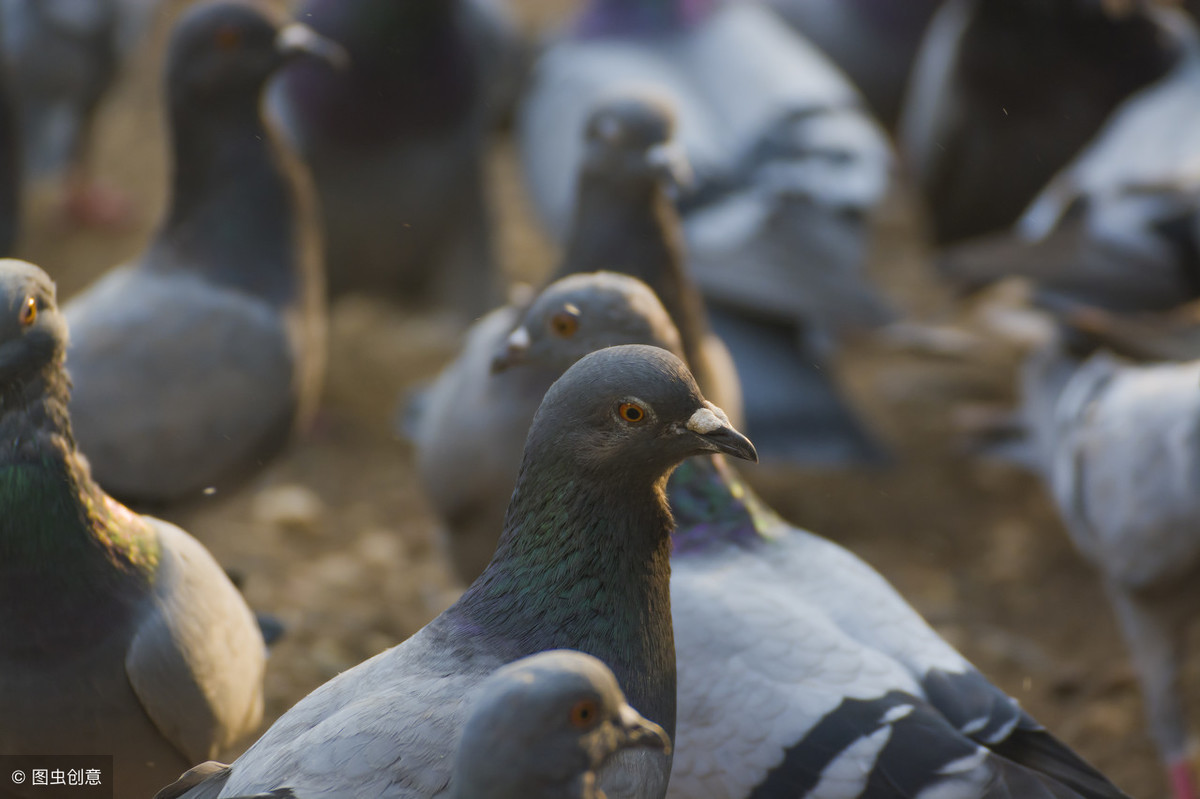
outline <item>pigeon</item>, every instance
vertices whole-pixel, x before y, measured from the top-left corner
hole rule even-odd
[[[1162,311],[1200,295],[1200,149],[1184,131],[1200,122],[1200,37],[1193,36],[1173,69],[1165,77],[1128,98],[1112,114],[1088,146],[1039,193],[1011,230],[963,243],[942,253],[939,269],[965,292],[1009,276],[1023,276],[1033,281],[1040,303],[1060,306],[1067,302],[1118,311]]]
[[[75,386],[71,409],[76,434],[100,485],[121,498],[154,504],[174,501],[239,479],[274,455],[314,414],[324,362],[324,306],[319,242],[311,188],[301,167],[275,140],[258,113],[263,82],[287,59],[306,52],[333,62],[343,55],[337,46],[296,23],[280,28],[244,2],[196,5],[180,19],[170,42],[167,75],[174,172],[167,215],[146,251],[130,264],[112,270],[67,304],[64,311],[74,333],[67,364]]]
[[[484,193],[484,159],[488,133],[521,68],[523,49],[501,0],[305,0],[298,8],[295,17],[345,46],[352,62],[348,70],[335,74],[317,65],[297,63],[284,70],[268,92],[270,114],[311,168],[322,206],[330,289],[335,295],[349,290],[382,291],[418,300],[431,298],[473,318],[493,305],[497,288]]]
[[[884,325],[895,315],[857,271],[865,255],[867,218],[885,193],[890,156],[880,131],[857,106],[853,90],[815,53],[806,50],[762,8],[746,3],[713,6],[697,20],[671,19],[639,35],[612,32],[609,27],[627,24],[619,3],[597,1],[578,24],[578,34],[555,45],[540,60],[522,116],[521,142],[528,184],[553,233],[559,230],[555,215],[574,213],[570,239],[578,240],[585,225],[594,231],[588,241],[608,241],[607,254],[619,240],[605,237],[605,218],[586,202],[598,199],[617,162],[637,163],[617,145],[621,136],[638,143],[651,133],[676,137],[675,168],[685,158],[701,177],[691,199],[680,197],[689,267],[707,303],[711,325],[732,356],[746,402],[746,429],[762,441],[765,461],[826,465],[882,461],[885,449],[848,406],[833,378],[834,343],[847,331]],[[585,268],[626,270],[650,282],[683,326],[685,348],[691,347],[691,322],[653,279],[603,260],[588,262]],[[730,64],[761,79],[762,92],[739,91],[723,84]],[[713,177],[713,157],[728,148],[746,150],[720,167],[738,177]],[[666,153],[657,145],[646,151],[647,167],[662,166]],[[711,123],[713,114],[730,124],[755,122],[757,127],[730,131]],[[618,104],[614,98],[642,96],[657,92],[660,101]],[[661,13],[685,14],[697,4],[664,4]],[[579,207],[562,199],[575,184]],[[666,223],[665,202],[657,199],[660,223]],[[584,135],[569,146],[566,139],[582,128]],[[645,169],[643,197],[654,171]],[[726,64],[719,75],[710,71],[711,63]],[[579,171],[574,185],[565,170]],[[630,202],[609,191],[610,201]],[[805,78],[797,84],[782,75]]]
[[[1174,799],[1197,799],[1196,776],[1189,766],[1190,743],[1180,682],[1185,630],[1200,608],[1200,503],[1194,490],[1200,465],[1192,443],[1200,436],[1200,361],[1137,365],[1102,350],[1082,360],[1066,351],[1059,341],[1051,341],[1030,356],[1022,369],[1022,415],[1030,461],[1039,472],[1077,549],[1098,569],[1124,636],[1142,687],[1150,729],[1165,762]]]
[[[79,223],[118,226],[132,213],[128,200],[111,188],[91,182],[91,138],[97,111],[162,0],[1,0],[0,25],[4,64],[13,88],[20,133],[22,170],[27,178],[36,179],[65,175],[67,193],[64,210]]]
[[[675,662],[668,592],[671,519],[663,487],[669,472],[686,457],[715,451],[753,461],[754,446],[730,425],[721,409],[705,400],[683,361],[662,349],[630,344],[603,349],[583,357],[550,387],[530,427],[521,469],[494,559],[456,603],[406,641],[335,677],[289,710],[229,768],[206,767],[207,780],[197,783],[185,774],[179,790],[165,789],[159,797],[239,796],[285,790],[297,798],[324,796],[428,797],[454,790],[448,753],[470,710],[463,697],[505,663],[548,649],[573,648],[601,658],[613,671],[634,707],[670,734],[675,726]],[[620,753],[600,772],[600,784],[609,797],[663,797],[671,763],[667,753],[639,750]]]
[[[768,4],[796,29],[834,61],[855,84],[880,120],[890,127],[894,126],[899,116],[907,80],[928,23],[943,0],[911,0],[902,4],[886,0],[768,0]]]
[[[571,649],[538,653],[502,667],[479,686],[458,745],[453,780],[455,799],[597,799],[601,796],[595,784],[596,772],[617,752],[634,747],[670,751],[670,742],[662,728],[644,718],[628,705],[614,676],[602,661]]]
[[[1080,151],[1123,100],[1168,74],[1195,37],[1194,27],[1178,10],[1159,8],[1154,3],[1081,0],[947,0],[931,22],[912,73],[898,132],[899,149],[929,207],[931,235],[939,246],[1006,229],[1011,226],[1046,183]]]
[[[667,491],[677,523],[673,538],[671,590],[679,695],[675,757],[668,797],[685,798],[917,796],[976,797],[1119,797],[1123,794],[1039,725],[940,638],[876,571],[843,548],[780,519],[720,459],[707,457],[688,460],[671,475]],[[602,274],[573,276],[553,285],[536,301],[513,337],[521,349],[506,354],[505,372],[566,370],[590,341],[613,340],[640,329],[656,344],[671,341],[673,326],[662,304],[628,278]],[[577,334],[565,338],[556,331],[555,319],[568,304],[576,309]],[[492,402],[511,403],[517,398],[495,394]]]
[[[155,518],[135,514],[106,495],[93,480],[73,438],[68,413],[69,380],[63,367],[68,328],[56,305],[55,286],[42,270],[23,261],[1,260],[0,265],[0,615],[0,748],[6,755],[105,754],[114,756],[116,796],[146,796],[192,762],[216,756],[260,724],[266,652],[255,619],[238,592],[205,548],[180,528]]]

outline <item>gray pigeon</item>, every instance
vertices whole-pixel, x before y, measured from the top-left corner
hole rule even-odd
[[[530,656],[502,667],[479,686],[458,744],[453,780],[455,799],[600,799],[595,774],[619,751],[634,748],[670,750],[670,742],[662,728],[642,717],[627,703],[611,670],[595,657],[571,650],[554,650]]]
[[[3,56],[9,80],[14,89],[25,177],[36,179],[65,174],[67,192],[65,210],[80,223],[121,224],[130,212],[127,201],[109,189],[91,183],[91,135],[98,108],[162,0],[0,0],[0,26],[3,30]]]
[[[1190,740],[1179,681],[1186,625],[1200,609],[1200,501],[1195,487],[1200,479],[1200,463],[1195,444],[1200,437],[1200,363],[1133,365],[1102,351],[1082,361],[1064,352],[1057,341],[1032,354],[1023,369],[1023,412],[1033,461],[1055,502],[1076,547],[1100,571],[1142,684],[1150,729],[1167,766],[1174,799],[1196,799],[1195,776],[1189,767]]]
[[[90,477],[85,459],[77,452],[67,411],[70,384],[63,367],[68,327],[55,304],[55,286],[42,270],[21,261],[0,260],[0,617],[0,750],[7,755],[113,754],[116,796],[146,796],[190,763],[215,756],[259,725],[266,649],[253,616],[220,567],[199,543],[171,523],[133,513],[106,495]]]
[[[635,707],[670,733],[675,727],[675,662],[668,595],[671,518],[663,488],[668,473],[686,457],[713,451],[754,460],[754,448],[700,392],[685,365],[668,352],[648,346],[620,346],[597,351],[576,362],[548,391],[529,431],[523,462],[494,559],[458,602],[409,639],[331,680],[288,711],[239,759],[198,785],[186,775],[180,790],[166,789],[159,797],[231,797],[282,790],[295,797],[432,797],[454,789],[447,754],[466,719],[470,691],[504,664],[546,649],[572,648],[593,654],[611,667]],[[641,750],[619,753],[601,773],[601,785],[610,797],[663,797],[670,769],[669,755]]]
[[[305,425],[314,413],[324,364],[324,308],[318,230],[311,191],[301,167],[274,139],[258,113],[262,85],[287,59],[304,52],[335,60],[341,54],[336,45],[295,23],[280,29],[244,2],[197,5],[179,20],[171,41],[166,72],[174,171],[168,213],[147,250],[131,264],[113,269],[64,308],[74,334],[67,361],[75,387],[71,409],[77,436],[99,482],[117,496],[144,501],[171,501],[237,478],[261,465],[284,445],[293,429]]]
[[[305,0],[297,9],[296,18],[347,47],[351,68],[336,75],[315,65],[295,64],[283,72],[268,94],[270,113],[311,168],[322,206],[330,289],[336,294],[348,290],[384,291],[417,300],[433,298],[473,317],[489,308],[498,297],[484,193],[484,160],[488,133],[507,94],[512,94],[523,52],[502,0]]]
[[[949,0],[938,12],[928,30],[912,74],[898,136],[901,151],[929,207],[932,236],[939,246],[1008,228],[1057,171],[1073,159],[1124,99],[1168,74],[1195,40],[1194,26],[1179,11],[1144,2],[1108,2],[1104,0]]]
[[[1167,309],[1200,294],[1200,148],[1188,132],[1200,123],[1200,37],[1192,36],[1169,75],[1135,94],[1116,108],[1088,146],[1038,194],[1012,230],[967,243],[943,253],[939,266],[944,274],[966,291],[1012,275],[1028,277],[1034,283],[1043,302],[1059,305],[1070,302],[1126,311]]]
[[[628,271],[652,284],[683,329],[685,350],[693,347],[692,317],[654,278],[615,263],[624,253],[624,240],[610,236],[606,228],[624,211],[654,203],[661,226],[670,212],[651,181],[656,172],[647,167],[635,183],[630,167],[642,160],[661,171],[666,153],[659,144],[641,154],[652,136],[678,136],[675,145],[701,178],[693,193],[680,199],[686,243],[688,267],[708,304],[709,319],[733,358],[746,402],[746,428],[759,431],[765,459],[797,463],[842,463],[880,460],[884,450],[846,404],[832,378],[833,343],[847,330],[873,327],[892,319],[892,312],[858,272],[865,257],[869,217],[887,189],[890,157],[882,134],[858,106],[853,90],[814,52],[808,50],[767,11],[749,3],[715,4],[692,21],[683,5],[668,3],[643,18],[617,4],[598,0],[589,6],[573,35],[558,42],[541,58],[522,115],[521,141],[527,181],[552,233],[561,233],[563,215],[571,219],[569,243],[583,238],[607,257],[586,261],[584,268]],[[651,90],[664,100],[650,104],[643,97]],[[575,188],[575,204],[562,195]],[[609,185],[629,174],[624,186]],[[559,275],[573,267],[569,257]],[[584,134],[568,144],[574,130]],[[587,250],[568,243],[568,251]]]
[[[833,60],[856,85],[879,118],[889,127],[895,124],[899,115],[906,83],[927,25],[943,0],[911,0],[901,3],[890,0],[768,0],[768,4],[795,28]]]
[[[677,746],[668,797],[819,797],[847,799],[863,796],[978,798],[985,797],[1121,797],[1117,789],[1046,731],[935,634],[882,577],[845,549],[783,521],[759,500],[719,458],[693,458],[672,473],[667,490],[678,525],[673,536],[671,591],[678,669]],[[601,274],[570,277],[549,287],[531,308],[504,363],[508,373],[567,369],[590,342],[619,338],[640,330],[658,344],[675,338],[666,309],[630,278]],[[568,307],[576,321],[576,335],[561,336],[557,320]],[[524,399],[495,393],[492,402],[516,405]]]

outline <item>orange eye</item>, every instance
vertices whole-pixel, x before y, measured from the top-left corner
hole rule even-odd
[[[550,320],[550,328],[554,334],[562,338],[569,338],[577,332],[579,324],[578,316],[578,312],[569,308],[555,314]]]
[[[595,700],[589,699],[578,701],[571,709],[569,716],[569,720],[572,726],[581,729],[586,729],[595,725],[599,718],[599,709]]]
[[[642,422],[646,416],[645,412],[639,405],[629,402],[623,402],[618,408],[618,413],[623,420],[634,424]]]
[[[215,42],[218,49],[222,51],[231,51],[240,48],[242,44],[242,31],[235,26],[227,25],[218,29],[215,34]]]
[[[38,312],[37,304],[34,298],[28,297],[24,302],[18,316],[18,320],[22,327],[29,327],[36,321]]]

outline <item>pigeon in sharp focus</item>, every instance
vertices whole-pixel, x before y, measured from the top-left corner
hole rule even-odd
[[[254,617],[220,567],[200,544],[177,527],[154,518],[136,515],[107,496],[90,477],[84,458],[76,451],[68,415],[69,382],[63,364],[68,329],[55,304],[55,287],[43,271],[21,261],[0,261],[0,499],[0,750],[7,755],[113,754],[116,796],[146,796],[191,763],[215,756],[259,725],[266,651]]]
[[[1121,792],[1049,734],[935,634],[881,576],[845,549],[778,519],[719,459],[697,458],[682,464],[669,479],[668,494],[678,522],[673,538],[671,590],[679,682],[676,756],[668,796],[684,799],[734,799],[805,796],[844,799],[866,796],[981,798],[986,797],[1121,797]],[[507,355],[505,373],[560,371],[581,355],[588,342],[620,338],[639,330],[659,344],[672,340],[672,324],[661,303],[627,276],[577,275],[550,286],[534,304],[514,336],[520,349]],[[577,332],[567,337],[560,332],[568,307]],[[517,398],[496,393],[493,402],[518,402]]]
[[[670,751],[670,742],[662,728],[644,718],[627,703],[612,672],[600,660],[576,651],[558,650],[536,654],[500,668],[478,688],[458,745],[453,781],[453,799],[600,799],[595,773],[617,752],[634,747]]]
[[[159,796],[240,796],[286,788],[294,797],[431,797],[453,787],[447,755],[469,711],[464,695],[503,664],[546,649],[573,648],[599,657],[613,670],[633,706],[670,733],[675,719],[675,662],[668,595],[671,518],[663,488],[670,471],[686,457],[713,451],[754,460],[754,448],[701,393],[683,363],[669,352],[649,346],[620,346],[597,351],[576,362],[547,392],[530,428],[521,469],[494,559],[458,602],[403,643],[334,678],[288,711],[239,759],[190,791],[165,790]],[[601,786],[609,797],[663,797],[671,760],[662,752],[627,751],[617,755],[601,773]]]
[[[572,213],[571,240],[591,228],[590,241],[616,241],[605,235],[605,219],[630,206],[629,196],[605,190],[604,180],[627,155],[618,136],[643,137],[655,127],[665,136],[673,132],[672,105],[679,118],[676,146],[717,191],[695,190],[705,200],[682,200],[688,266],[709,305],[709,316],[732,356],[746,401],[756,403],[745,424],[764,440],[763,458],[799,463],[880,461],[883,449],[849,408],[831,379],[831,344],[846,330],[889,322],[891,312],[857,272],[865,255],[869,216],[887,188],[890,158],[881,133],[859,108],[852,89],[813,53],[792,49],[801,45],[765,10],[746,3],[712,6],[697,20],[687,19],[684,5],[663,4],[659,14],[674,8],[664,33],[643,20],[637,34],[623,30],[632,22],[620,13],[622,4],[597,1],[579,24],[580,33],[553,46],[540,61],[522,118],[522,145],[527,178],[544,217]],[[656,288],[683,328],[685,348],[691,348],[688,322],[653,279],[608,261],[589,260],[585,268],[630,271]],[[644,95],[650,89],[665,99],[642,109],[640,120],[630,115],[637,102],[613,103],[623,93]],[[577,170],[577,203],[565,203],[559,194],[574,185],[556,170]],[[750,75],[759,75],[761,92],[725,84],[735,72],[751,86]],[[729,74],[712,75],[706,57],[740,67]],[[813,434],[843,441],[835,459],[823,441],[809,447]],[[808,76],[797,85],[767,67]],[[609,206],[604,215],[588,205],[589,195]],[[568,148],[566,136],[581,128],[585,135]],[[653,171],[645,170],[641,192],[645,198]],[[717,169],[738,174],[736,179],[711,177]],[[724,156],[724,146],[740,151],[736,159]],[[659,223],[665,223],[666,203],[660,200]],[[714,165],[717,153],[729,163]],[[663,150],[653,150],[659,164]]]
[[[167,214],[149,248],[132,264],[115,269],[68,303],[65,309],[73,334],[67,362],[75,386],[71,409],[77,437],[99,483],[118,497],[157,502],[179,499],[259,467],[283,446],[293,429],[306,425],[314,412],[323,371],[325,323],[319,237],[311,189],[301,166],[276,142],[258,112],[262,85],[287,59],[307,52],[332,61],[343,55],[338,47],[297,23],[278,29],[249,4],[221,3],[196,6],[180,19],[171,42],[166,73],[175,172]]]
[[[852,80],[879,117],[888,127],[894,126],[899,115],[906,83],[927,25],[943,0],[910,0],[901,4],[890,0],[768,0],[768,4],[796,29],[826,53]]]
[[[325,228],[329,284],[333,294],[355,289],[397,293],[416,299],[432,297],[474,318],[497,300],[496,271],[490,243],[483,182],[487,135],[497,118],[498,92],[509,92],[523,60],[515,31],[500,0],[307,0],[297,9],[297,18],[347,47],[351,67],[340,74],[298,63],[284,71],[268,93],[270,113],[311,168],[320,199]]]
[[[929,206],[933,238],[942,245],[1009,228],[1048,181],[1080,151],[1123,99],[1168,74],[1196,34],[1181,13],[1143,2],[1115,3],[1102,0],[951,0],[941,7],[931,24],[913,70],[899,132],[900,149]]]

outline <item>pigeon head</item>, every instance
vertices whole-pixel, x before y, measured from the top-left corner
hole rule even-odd
[[[569,649],[536,654],[502,667],[481,685],[460,739],[453,782],[457,796],[531,797],[550,796],[578,799],[594,796],[595,772],[620,750],[636,748],[670,751],[670,740],[662,728],[644,718],[628,704],[612,672],[600,659]]]
[[[4,258],[0,263],[0,398],[6,393],[10,385],[23,381],[63,359],[67,338],[67,326],[57,307],[55,285],[43,270],[27,262]]]
[[[589,353],[573,365],[549,388],[534,419],[526,446],[526,461],[552,451],[558,454],[554,460],[571,462],[574,472],[602,476],[614,486],[630,480],[633,484],[658,482],[686,457],[706,453],[724,453],[745,460],[758,461],[754,445],[731,425],[721,409],[704,399],[690,371],[681,359],[661,348],[644,345],[621,345]]]
[[[199,5],[185,13],[175,27],[169,47],[167,77],[173,107],[198,107],[209,110],[229,104],[257,109],[261,89],[271,75],[293,57],[306,54],[322,59],[337,68],[344,68],[348,62],[345,52],[339,45],[296,22],[280,28],[250,2],[219,2]]]
[[[493,362],[493,371],[500,371],[521,364],[537,365],[561,373],[588,353],[607,347],[625,344],[649,344],[681,355],[682,347],[678,332],[655,293],[639,279],[613,272],[595,272],[568,276],[553,283],[544,290],[526,311],[519,326],[509,335]]]
[[[656,181],[666,179],[671,185],[684,186],[690,184],[692,177],[686,157],[678,143],[674,141],[675,117],[669,101],[663,96],[642,87],[630,87],[596,104],[587,120],[584,134],[586,151],[584,168],[592,173],[617,177],[645,177]]]

